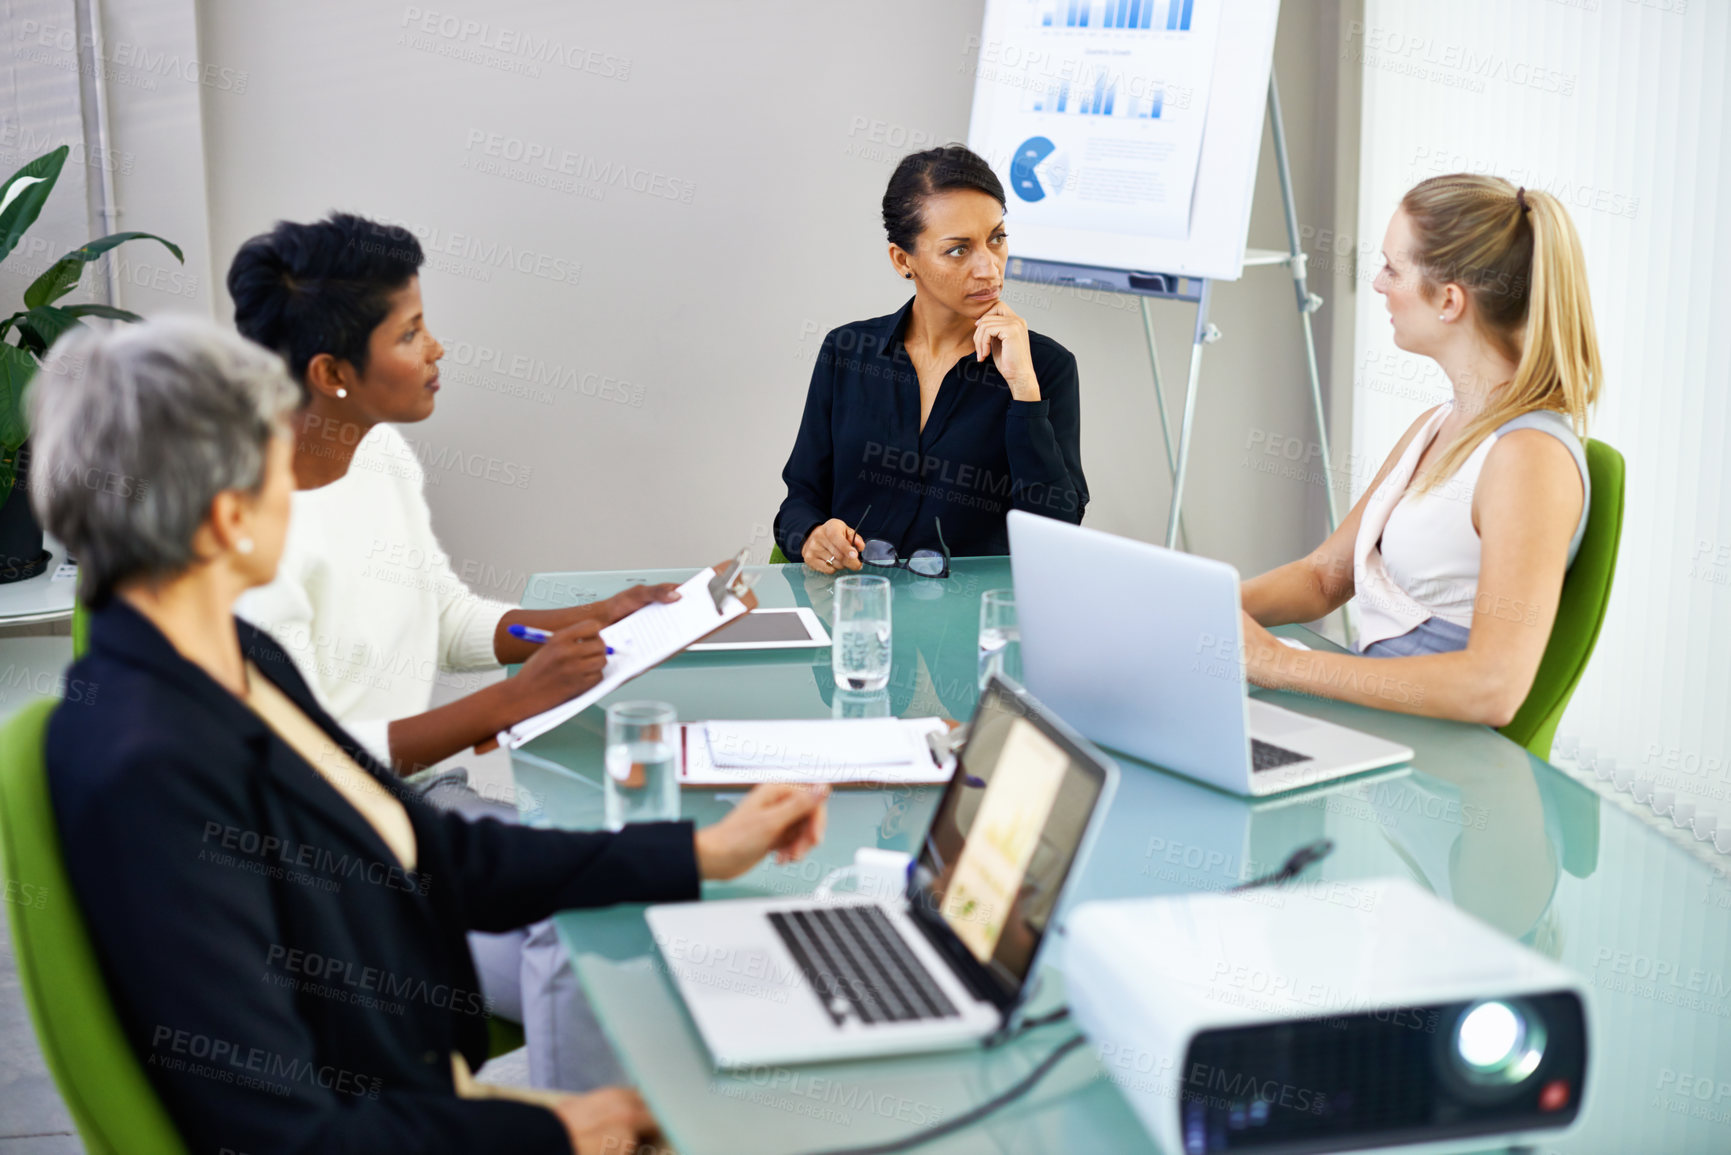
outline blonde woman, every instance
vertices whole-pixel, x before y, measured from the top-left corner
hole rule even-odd
[[[1434,359],[1452,383],[1453,399],[1426,412],[1405,432],[1347,518],[1312,554],[1242,584],[1247,673],[1255,683],[1410,713],[1502,726],[1512,719],[1531,687],[1554,622],[1561,586],[1585,530],[1590,493],[1583,447],[1587,415],[1602,389],[1602,371],[1580,242],[1564,207],[1553,196],[1493,177],[1459,174],[1431,178],[1407,192],[1390,222],[1374,287],[1384,298],[1398,348]],[[1360,655],[1294,651],[1282,645],[1265,627],[1320,618],[1351,600],[1358,610]]]

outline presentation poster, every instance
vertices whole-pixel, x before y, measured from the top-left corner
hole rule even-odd
[[[1218,0],[988,0],[977,65],[971,145],[993,165],[1008,193],[1013,249],[1017,226],[1129,237],[1188,239],[1220,24]]]

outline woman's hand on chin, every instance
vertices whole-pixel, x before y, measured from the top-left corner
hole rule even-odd
[[[1009,386],[1014,400],[1033,402],[1041,399],[1038,382],[1032,363],[1027,323],[1000,299],[976,321],[974,337],[977,361],[984,361],[989,355]]]

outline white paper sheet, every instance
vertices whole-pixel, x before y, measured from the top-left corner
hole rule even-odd
[[[725,613],[718,613],[707,587],[716,572],[710,567],[679,586],[680,600],[670,603],[653,603],[600,631],[600,638],[616,651],[608,659],[602,680],[589,691],[552,709],[519,722],[496,736],[501,747],[515,749],[568,720],[633,678],[650,669],[698,639],[746,612],[746,604],[730,596]]]
[[[948,728],[941,718],[858,719],[692,723],[685,727],[685,759],[680,781],[692,786],[771,782],[937,784],[949,781],[951,771],[935,763],[925,738]]]

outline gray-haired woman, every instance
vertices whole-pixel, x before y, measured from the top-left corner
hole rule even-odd
[[[642,824],[613,835],[534,830],[429,809],[321,709],[283,650],[230,612],[240,592],[271,580],[288,526],[292,447],[281,420],[299,394],[277,356],[208,324],[181,319],[71,337],[56,347],[32,389],[35,505],[44,525],[80,559],[80,594],[93,609],[90,650],[74,671],[99,691],[57,709],[48,734],[48,780],[69,874],[128,1040],[191,1148],[263,1151],[590,1151],[632,1149],[656,1127],[635,1093],[617,1087],[578,1096],[479,1087],[469,1073],[486,1056],[487,1012],[463,937],[468,930],[505,931],[566,907],[697,897],[700,878],[736,877],[768,852],[800,857],[822,836],[822,795],[794,787],[758,788],[720,824],[695,832],[689,823]]]

